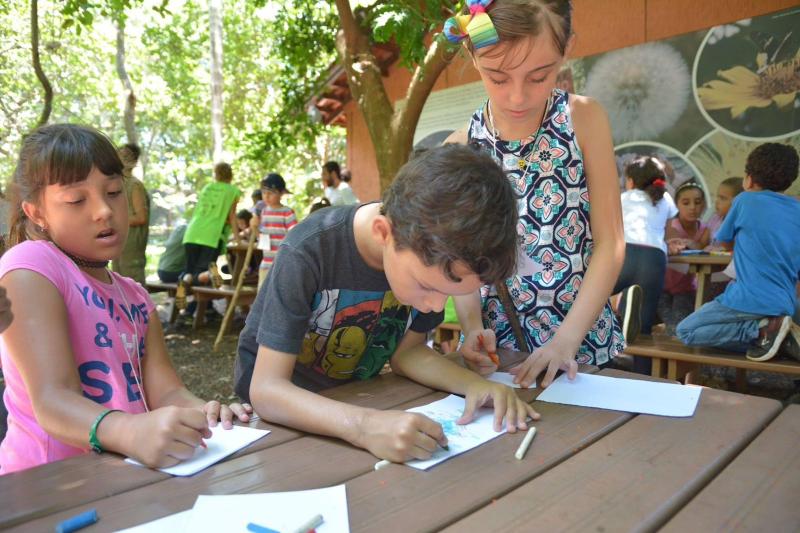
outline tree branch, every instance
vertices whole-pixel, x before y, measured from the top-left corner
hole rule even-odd
[[[39,52],[39,36],[38,13],[38,0],[31,0],[31,39],[32,61],[35,72],[44,89],[45,95],[44,107],[36,127],[46,124],[51,113],[52,107],[53,91],[50,83],[41,66]]]

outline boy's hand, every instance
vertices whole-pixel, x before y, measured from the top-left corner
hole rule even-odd
[[[541,417],[530,405],[521,400],[513,389],[507,386],[485,380],[477,380],[467,387],[465,397],[465,409],[461,418],[457,420],[457,424],[467,424],[473,420],[477,409],[485,405],[494,405],[494,431],[501,431],[504,419],[506,424],[506,428],[509,433],[513,433],[518,430],[527,430],[527,417],[537,420]]]
[[[496,339],[494,331],[490,329],[482,329],[469,332],[466,336],[463,344],[459,350],[468,368],[482,375],[489,375],[497,369],[497,366],[487,354],[494,353],[496,349]]]
[[[209,427],[215,427],[218,421],[221,421],[224,429],[231,429],[233,426],[232,422],[234,415],[240,422],[248,422],[253,409],[251,405],[247,403],[232,403],[229,405],[222,405],[217,401],[209,401],[203,407],[203,411],[206,415]]]
[[[381,411],[368,411],[361,424],[361,437],[358,444],[369,451],[377,457],[399,463],[414,459],[429,459],[438,446],[447,446],[447,439],[440,424],[421,414],[395,410]]]
[[[198,409],[167,406],[147,413],[130,416],[129,434],[131,438],[128,454],[148,466],[154,468],[162,468],[172,466],[192,457],[196,449],[202,445],[202,439],[212,437],[204,412]]]
[[[546,388],[550,385],[559,369],[567,372],[570,380],[574,379],[577,373],[578,365],[574,358],[576,350],[562,347],[555,341],[551,341],[533,352],[524,362],[510,369],[510,373],[515,376],[513,381],[526,388],[535,382],[538,375],[547,367],[547,371],[541,383],[542,387]]]

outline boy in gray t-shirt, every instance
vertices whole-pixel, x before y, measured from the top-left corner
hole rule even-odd
[[[240,336],[235,373],[236,393],[252,402],[257,413],[266,420],[312,432],[341,438],[382,458],[398,462],[428,458],[438,445],[448,443],[440,425],[423,415],[401,411],[380,411],[337,402],[311,392],[351,381],[375,376],[388,361],[394,372],[429,386],[466,396],[467,407],[460,423],[468,423],[479,405],[493,401],[497,431],[505,420],[507,430],[526,429],[526,417],[539,418],[531,406],[519,400],[511,388],[489,381],[439,355],[426,345],[427,333],[441,322],[444,304],[448,295],[476,294],[481,284],[499,282],[513,273],[518,252],[516,202],[510,185],[502,170],[488,156],[466,146],[449,145],[426,152],[405,165],[379,203],[322,209],[307,218],[286,236]]]

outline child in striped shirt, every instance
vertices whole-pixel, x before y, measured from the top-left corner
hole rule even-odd
[[[289,230],[297,224],[297,219],[293,210],[289,207],[282,204],[281,199],[282,195],[291,193],[286,189],[285,179],[277,173],[270,173],[261,183],[264,206],[262,210],[258,226],[259,235],[258,248],[263,251],[263,258],[259,270],[258,287],[260,288],[273,262],[282,241]]]

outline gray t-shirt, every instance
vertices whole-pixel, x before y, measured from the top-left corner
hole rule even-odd
[[[342,384],[354,379],[366,379],[376,375],[391,357],[406,331],[428,332],[442,321],[444,313],[421,313],[409,306],[400,304],[392,293],[384,272],[369,267],[357,250],[353,228],[353,219],[358,206],[324,208],[314,213],[288,233],[248,316],[245,327],[240,336],[235,371],[235,392],[247,401],[258,345],[299,356],[291,381],[299,386],[314,391]]]

